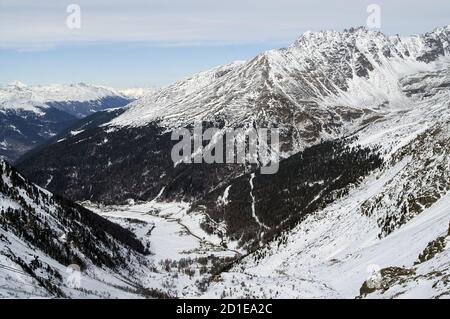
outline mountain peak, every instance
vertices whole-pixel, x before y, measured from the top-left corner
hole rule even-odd
[[[346,32],[351,33],[364,32],[366,33],[370,31],[367,27],[363,26],[359,26],[355,27],[351,27],[348,29],[344,29],[344,33]]]
[[[28,86],[24,83],[18,80],[15,80],[13,81],[9,83],[8,82],[8,86],[13,86],[19,88],[24,88]]]
[[[450,24],[448,25],[447,25],[435,28],[431,33],[435,33],[439,34],[442,33],[446,33],[450,32]]]
[[[305,46],[321,46],[323,45],[328,46],[332,46],[338,42],[343,43],[357,39],[380,39],[382,40],[388,37],[381,32],[376,30],[369,29],[363,26],[353,27],[347,29],[342,30],[344,31],[327,30],[315,31],[307,31],[296,40],[290,47],[292,48]]]

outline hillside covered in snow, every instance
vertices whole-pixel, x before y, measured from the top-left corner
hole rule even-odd
[[[145,257],[151,252],[132,233],[86,209],[61,197],[55,195],[29,182],[6,162],[1,161],[0,166],[1,173],[0,186],[0,297],[94,297],[131,296],[139,285],[135,272],[149,264]],[[82,290],[80,283],[73,280],[84,281]]]

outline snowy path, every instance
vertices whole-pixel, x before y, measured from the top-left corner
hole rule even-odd
[[[255,220],[258,224],[259,226],[265,229],[269,229],[269,227],[268,227],[261,222],[256,214],[255,203],[255,198],[253,194],[254,184],[253,185],[253,180],[255,177],[255,173],[252,173],[249,181],[250,185],[250,196],[252,200],[252,204],[251,207],[252,211],[252,215]]]

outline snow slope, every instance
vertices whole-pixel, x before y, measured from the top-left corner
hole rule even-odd
[[[369,179],[360,188],[352,190],[348,197],[330,206],[305,220],[293,231],[287,235],[287,242],[278,247],[276,242],[268,248],[248,257],[234,267],[230,272],[222,274],[223,281],[212,284],[205,297],[220,297],[225,290],[232,297],[321,298],[353,298],[359,296],[363,282],[373,276],[374,272],[390,266],[405,267],[412,268],[427,244],[448,231],[450,219],[450,193],[391,235],[381,239],[378,238],[379,229],[376,218],[366,216],[360,212],[360,204],[383,190],[383,187],[402,170],[404,163],[401,163]],[[426,289],[427,284],[412,281],[411,288],[401,288],[408,297],[432,298],[450,290],[443,281],[436,289]],[[450,267],[447,251],[438,261],[432,260],[419,267],[418,273],[430,272],[435,268],[448,274]],[[377,297],[394,297],[394,293]],[[243,281],[243,287],[238,286]]]

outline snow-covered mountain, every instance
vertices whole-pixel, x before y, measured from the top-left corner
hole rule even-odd
[[[450,205],[450,146],[449,142],[450,114],[449,102],[450,94],[450,62],[446,57],[433,67],[433,71],[422,71],[403,77],[399,82],[399,88],[409,102],[400,110],[377,120],[361,129],[353,135],[356,139],[352,144],[367,147],[376,147],[383,156],[384,164],[357,184],[348,184],[346,192],[337,192],[331,202],[316,209],[291,230],[283,232],[279,237],[233,265],[221,276],[222,280],[212,284],[206,296],[260,297],[385,298],[448,298],[450,291],[448,284],[450,269],[449,249]],[[234,183],[228,191],[232,192]]]
[[[32,111],[42,115],[42,109],[53,107],[77,117],[84,117],[98,111],[122,105],[130,100],[124,95],[113,89],[101,86],[90,85],[83,83],[69,84],[67,85],[61,84],[29,86],[19,81],[15,81],[7,85],[0,87],[0,108],[3,110],[13,109],[18,110]],[[109,99],[117,99],[117,105],[104,103]],[[83,107],[79,107],[83,103]]]
[[[59,136],[39,152],[26,158],[19,166],[33,181],[63,193],[70,198],[110,204],[145,201],[145,208],[161,205],[157,201],[186,201],[178,211],[167,216],[170,220],[182,223],[186,231],[181,235],[202,233],[195,238],[220,237],[219,245],[239,252],[235,261],[225,264],[193,295],[211,297],[419,297],[448,297],[449,260],[450,122],[450,25],[422,35],[409,37],[389,36],[362,28],[343,31],[308,32],[287,48],[266,52],[249,61],[218,67],[146,95],[122,109],[102,112],[83,120],[67,134]],[[179,127],[189,127],[196,121],[220,128],[277,126],[282,129],[283,157],[278,174],[263,176],[253,167],[229,164],[172,164],[170,154],[174,142],[170,140],[170,132]],[[174,289],[174,294],[186,291]]]
[[[28,86],[20,82],[16,81],[0,87],[0,156],[10,160],[15,160],[26,152],[53,136],[57,135],[81,118],[105,109],[124,106],[134,99],[109,88],[81,83],[68,85]]]
[[[229,127],[253,122],[257,125],[280,125],[285,129],[287,149],[297,151],[324,138],[332,138],[354,130],[357,126],[394,109],[402,108],[406,102],[398,84],[399,79],[409,74],[430,70],[429,64],[450,53],[449,39],[450,27],[442,27],[424,35],[411,37],[387,36],[379,32],[360,28],[343,31],[307,32],[288,48],[264,52],[248,62],[238,62],[210,70],[164,88],[137,101],[129,106],[125,112],[109,124],[119,126],[141,126],[157,120],[170,129],[191,124],[193,120],[212,121],[224,120]]]

